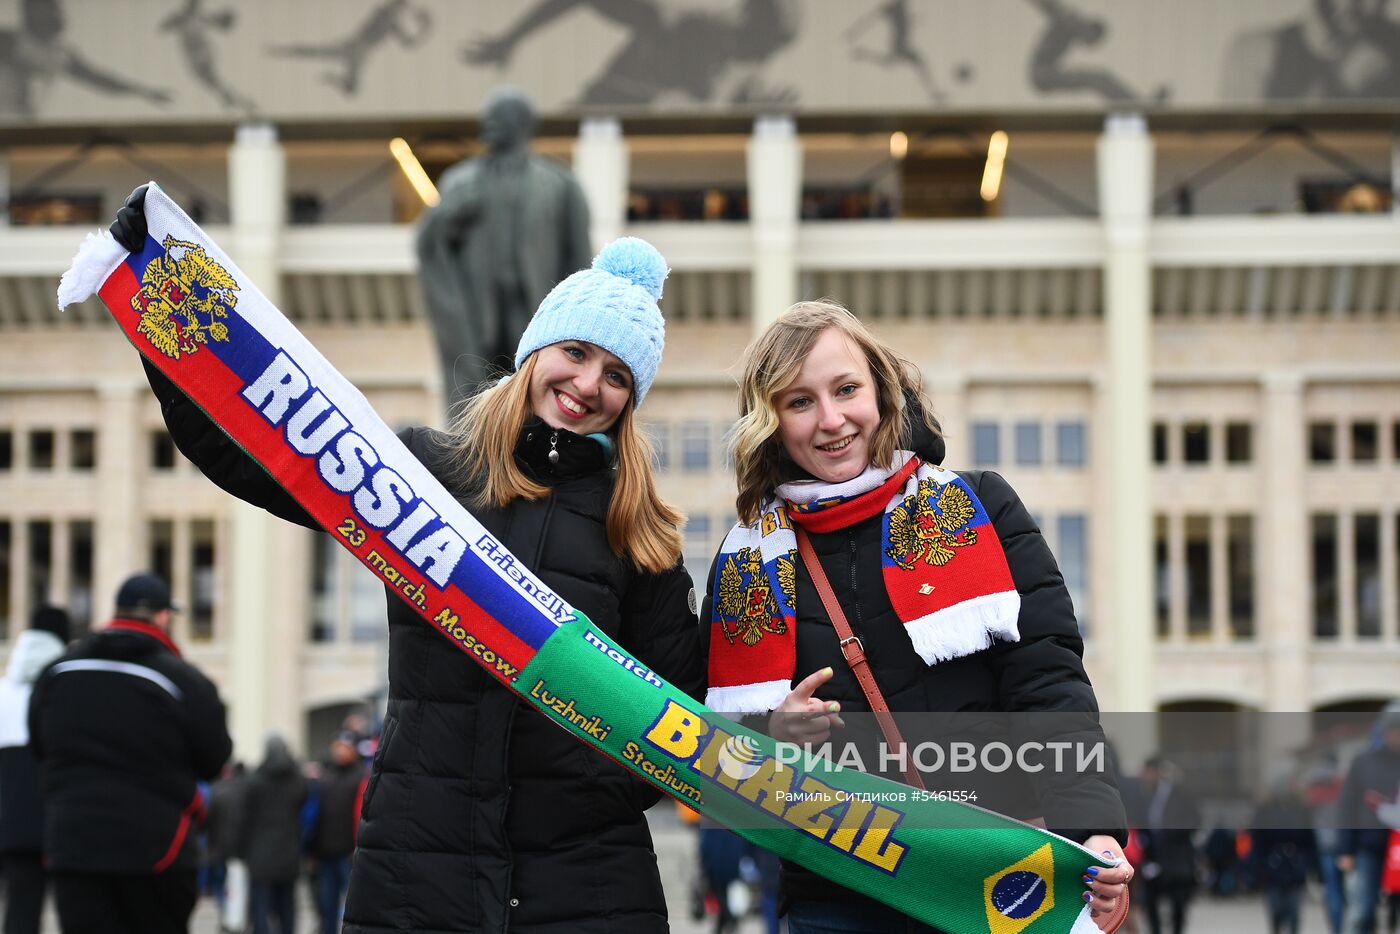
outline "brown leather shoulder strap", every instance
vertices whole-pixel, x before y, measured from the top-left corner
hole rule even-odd
[[[798,526],[795,530],[800,556],[817,590],[827,614],[837,633],[842,654],[855,675],[891,749],[903,761],[906,784],[924,790],[922,778],[914,767],[905,747],[905,743],[867,661],[861,640],[855,636],[837,599],[805,530]]]

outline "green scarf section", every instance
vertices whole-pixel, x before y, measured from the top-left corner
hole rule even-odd
[[[663,790],[754,843],[951,934],[1006,934],[1097,931],[1082,900],[1084,868],[1111,864],[1075,843],[1027,824],[861,772],[838,768],[821,759],[780,756],[775,741],[713,712],[641,668],[623,649],[581,616],[550,638],[521,672],[514,686],[526,699],[554,721]]]

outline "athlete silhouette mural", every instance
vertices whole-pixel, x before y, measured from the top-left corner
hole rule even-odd
[[[339,41],[319,44],[299,43],[271,45],[267,51],[274,56],[330,61],[339,65],[337,69],[323,74],[323,80],[349,97],[358,93],[363,68],[370,54],[392,38],[405,50],[419,46],[426,39],[432,24],[432,15],[426,9],[407,0],[387,0],[372,11],[354,31]]]
[[[498,35],[477,37],[464,43],[460,55],[467,64],[506,67],[518,45],[559,17],[582,5],[629,32],[625,45],[588,81],[577,102],[584,104],[618,105],[651,103],[671,92],[694,100],[736,103],[794,102],[796,95],[791,89],[765,87],[758,72],[774,54],[797,38],[802,11],[796,0],[744,0],[736,12],[724,13],[693,7],[665,15],[657,0],[541,0]]]
[[[182,6],[159,24],[159,31],[175,33],[191,70],[199,81],[213,92],[226,107],[252,113],[256,108],[250,99],[240,95],[217,73],[215,59],[215,42],[212,32],[228,32],[236,23],[236,13],[231,9],[210,11],[203,8],[201,0],[187,0]]]
[[[59,0],[21,0],[18,29],[0,30],[0,114],[35,115],[34,94],[36,86],[61,78],[78,83],[103,94],[139,97],[151,103],[163,105],[169,103],[171,97],[163,90],[130,81],[98,67],[64,38],[66,22]]]

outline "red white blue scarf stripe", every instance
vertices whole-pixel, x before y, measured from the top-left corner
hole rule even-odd
[[[919,460],[908,452],[897,452],[893,468],[871,468],[841,485],[807,480],[780,486],[751,525],[735,525],[722,543],[711,587],[711,629],[707,707],[733,713],[765,712],[776,708],[791,689],[795,672],[796,569],[798,562],[794,522],[811,532],[830,532],[883,512],[882,569],[888,595],[917,652],[928,666],[989,648],[995,640],[1017,641],[1020,600],[992,521],[969,484],[954,472]]]

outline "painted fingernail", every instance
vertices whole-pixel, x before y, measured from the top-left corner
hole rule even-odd
[[[1083,878],[1084,883],[1091,886],[1094,881],[1093,877],[1086,875]]]
[[[833,702],[829,704],[827,709],[829,713],[837,713],[839,710],[839,703]]]
[[[1087,903],[1092,901],[1093,894],[1087,891],[1083,893],[1083,900]]]
[[[1086,869],[1086,873],[1091,876],[1097,876],[1099,872],[1099,867],[1092,866]]]
[[[830,665],[823,670],[824,675],[830,676],[834,675],[834,670]]]

